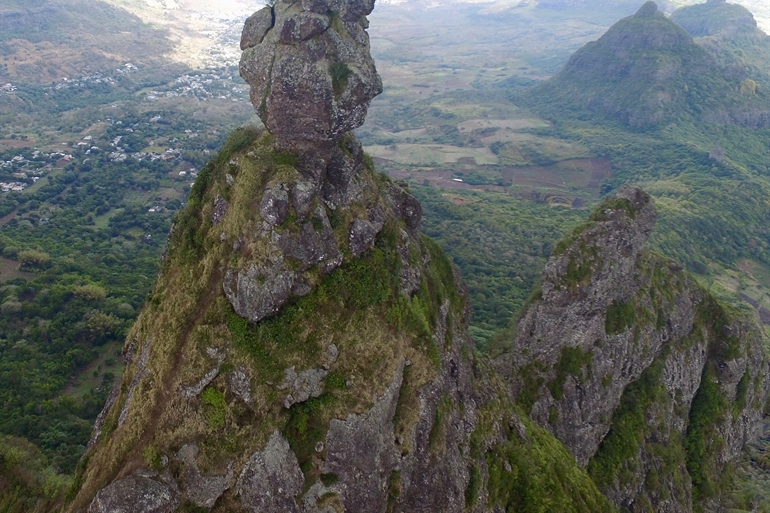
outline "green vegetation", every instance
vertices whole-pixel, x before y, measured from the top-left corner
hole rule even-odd
[[[459,267],[463,278],[470,289],[470,301],[473,309],[472,332],[478,348],[486,349],[493,334],[498,330],[507,326],[511,319],[525,304],[541,273],[551,249],[562,236],[585,216],[584,212],[549,207],[502,194],[471,192],[458,192],[457,196],[466,202],[462,205],[457,205],[430,187],[413,187],[426,213],[423,225],[425,233],[433,239],[452,257],[452,261]]]
[[[153,445],[148,445],[143,452],[143,456],[147,466],[151,469],[158,471],[162,470],[162,458],[160,454],[157,450]]]
[[[316,444],[324,440],[328,426],[328,415],[323,415],[324,411],[334,399],[332,395],[323,395],[292,406],[283,432],[289,441],[292,450],[296,455],[303,472],[309,472],[312,467],[311,459],[315,453]],[[334,481],[330,475],[325,474],[327,481]]]
[[[596,267],[603,264],[596,259],[596,249],[592,246],[588,247],[585,240],[582,240],[578,249],[571,254],[567,267],[567,271],[563,279],[564,284],[568,289],[573,290],[588,283]]]
[[[319,476],[323,484],[328,487],[332,486],[338,482],[339,482],[339,475],[332,473],[323,473]]]
[[[729,474],[720,472],[714,461],[714,454],[725,442],[719,438],[716,427],[720,424],[729,408],[728,402],[719,386],[714,380],[714,372],[711,368],[707,368],[702,378],[700,386],[692,404],[686,441],[687,459],[687,469],[692,479],[695,504],[701,504],[704,499],[713,497],[724,490],[726,481],[730,479]]]
[[[44,455],[32,444],[20,438],[4,436],[0,438],[0,469],[2,476],[0,480],[0,510],[10,513],[38,513],[59,511],[56,501],[60,494],[70,486],[72,481],[70,477],[62,474],[49,464]]]
[[[599,206],[595,208],[590,218],[591,220],[596,222],[605,221],[609,219],[607,212],[610,211],[624,211],[628,217],[633,220],[636,218],[637,213],[630,201],[624,198],[612,197],[604,198]]]
[[[585,375],[586,377],[590,376],[591,370],[591,364],[593,357],[593,352],[589,350],[585,352],[581,349],[576,347],[566,347],[562,347],[560,357],[555,366],[556,376],[548,385],[552,395],[557,401],[563,399],[563,387],[568,376],[573,376],[580,380]]]
[[[625,302],[613,302],[608,306],[605,322],[605,332],[609,335],[621,333],[634,324],[636,317],[636,310],[632,300]]]
[[[453,409],[454,405],[452,400],[448,396],[443,396],[440,400],[436,410],[433,422],[428,439],[430,449],[435,452],[444,447],[446,443],[445,434],[446,428],[444,424],[448,415]]]
[[[201,393],[201,399],[207,408],[207,420],[212,429],[217,429],[223,427],[226,419],[227,405],[225,401],[224,393],[212,387],[208,387]]]
[[[534,405],[540,397],[540,388],[545,380],[539,375],[542,368],[542,364],[535,362],[522,368],[520,373],[523,382],[523,386],[517,399],[518,403],[527,415],[529,415]],[[557,390],[560,390],[563,382]]]
[[[466,507],[471,508],[475,507],[478,503],[479,497],[479,492],[483,483],[483,479],[480,471],[477,465],[472,465],[470,472],[470,476],[468,485],[465,491],[465,501]]]
[[[576,464],[573,457],[559,441],[522,414],[518,419],[505,420],[502,424],[511,428],[506,429],[504,442],[492,442],[489,446],[485,445],[485,433],[496,433],[492,426],[497,421],[499,414],[491,407],[482,412],[479,424],[472,437],[472,454],[483,457],[488,471],[487,490],[489,494],[487,508],[497,505],[504,510],[529,513],[554,511],[595,513],[600,512],[613,512],[614,509],[599,491],[583,469]],[[471,471],[471,481],[466,492],[466,505],[471,506],[477,503],[481,474],[476,466]],[[521,432],[526,432],[526,438],[522,438]],[[496,429],[501,429],[498,423]]]
[[[29,193],[3,195],[1,201],[10,202],[17,215],[1,228],[0,251],[25,273],[22,279],[0,275],[0,386],[0,432],[25,438],[38,445],[54,466],[67,474],[73,471],[89,437],[92,423],[104,403],[115,376],[121,374],[120,346],[158,271],[158,260],[173,217],[182,204],[184,182],[162,193],[149,191],[159,187],[178,164],[172,161],[154,160],[113,162],[106,152],[86,156],[81,149],[61,173],[51,173],[37,182],[44,185]],[[124,119],[136,127],[127,133],[121,124],[113,125],[91,143],[106,146],[120,134],[130,137],[157,137],[183,132],[182,119],[167,125],[149,122],[158,112]],[[30,149],[20,153],[29,163],[17,164],[23,166],[46,165]],[[10,160],[16,152],[0,153],[0,159]]]
[[[341,95],[347,85],[348,78],[350,77],[351,71],[347,64],[343,62],[335,62],[330,65],[329,69],[331,74],[334,93],[338,96]]]
[[[401,475],[400,471],[393,471],[390,476],[388,486],[388,506],[387,513],[391,513],[392,509],[399,497],[401,492]]]
[[[638,380],[627,386],[623,393],[619,407],[614,411],[610,430],[603,440],[597,452],[591,459],[587,467],[588,473],[600,488],[612,487],[620,477],[622,484],[632,478],[632,474],[640,449],[644,444],[648,427],[646,422],[648,409],[663,398],[665,391],[661,382],[663,365],[659,361],[646,369]]]

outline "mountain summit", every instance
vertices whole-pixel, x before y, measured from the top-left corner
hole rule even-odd
[[[759,29],[752,13],[741,5],[712,0],[706,3],[689,6],[678,9],[671,15],[671,20],[684,28],[694,38],[697,43],[715,57],[725,70],[726,75],[741,81],[744,93],[757,94],[756,82],[760,85],[760,89],[770,88],[770,37]]]
[[[488,485],[486,451],[518,450],[524,455],[549,454],[539,461],[529,456],[505,465],[514,473],[523,464],[533,467],[521,475],[536,475],[570,490],[555,497],[559,504],[579,503],[583,511],[609,511],[609,504],[554,438],[518,416],[504,386],[479,367],[468,332],[469,310],[462,282],[441,249],[420,234],[421,207],[408,191],[376,172],[351,130],[363,122],[369,101],[382,87],[369,52],[366,17],[374,3],[366,0],[307,0],[299,2],[280,1],[249,18],[243,31],[241,73],[251,86],[251,98],[268,131],[237,130],[198,178],[184,212],[175,220],[161,274],[125,345],[126,370],[99,419],[69,510],[92,512],[249,511],[267,513],[307,512],[488,511],[487,496],[508,491],[509,484]]]
[[[693,41],[692,36],[658,10],[655,2],[649,1],[642,6],[635,15],[620,20],[595,42],[589,43],[575,53],[560,73],[533,90],[533,98],[542,103],[552,103],[563,111],[584,109],[633,127],[649,128],[674,122],[693,121],[763,125],[762,112],[767,111],[768,99],[765,94],[747,94],[741,77],[730,76],[714,56]]]

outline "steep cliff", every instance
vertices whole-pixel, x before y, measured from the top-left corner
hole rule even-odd
[[[461,280],[440,248],[420,234],[421,207],[408,191],[376,172],[350,130],[361,124],[369,102],[381,89],[364,28],[373,3],[362,0],[318,1],[280,2],[255,14],[245,23],[241,70],[267,131],[238,130],[198,178],[185,209],[173,226],[161,273],[125,344],[126,370],[99,419],[66,508],[70,511],[109,512],[235,511],[273,512],[424,512],[499,511],[508,506],[541,510],[548,507],[583,512],[612,511],[609,503],[558,440],[518,412],[505,385],[473,352],[468,330],[469,309]]]
[[[495,362],[507,376],[514,394],[536,422],[550,430],[567,446],[613,503],[625,511],[717,511],[716,504],[729,479],[728,465],[737,459],[744,444],[753,436],[769,393],[768,369],[762,334],[754,321],[717,302],[675,263],[643,249],[656,218],[652,199],[639,189],[627,188],[602,203],[589,222],[557,246],[546,267],[539,290],[518,323],[512,349]]]

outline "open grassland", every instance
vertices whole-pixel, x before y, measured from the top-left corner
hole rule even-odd
[[[460,147],[445,145],[413,144],[395,144],[388,146],[367,146],[365,150],[373,156],[399,163],[422,166],[439,165],[458,162],[462,159],[472,159],[478,165],[490,164],[496,164],[498,160],[496,156],[486,148],[481,149]]]

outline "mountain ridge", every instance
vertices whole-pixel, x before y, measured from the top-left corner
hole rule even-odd
[[[770,100],[766,92],[759,90],[746,91],[740,79],[731,78],[712,55],[696,44],[687,32],[659,12],[656,3],[649,1],[634,15],[619,21],[594,43],[589,43],[574,54],[560,73],[533,90],[529,97],[556,103],[566,112],[584,109],[628,126],[643,130],[689,121],[726,124],[734,123],[757,127],[767,126]]]

